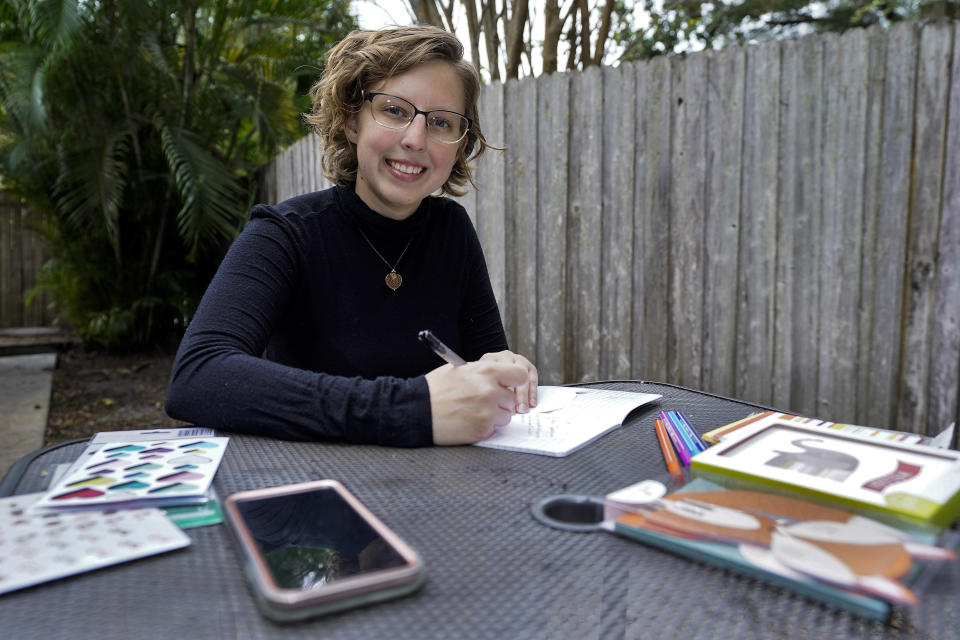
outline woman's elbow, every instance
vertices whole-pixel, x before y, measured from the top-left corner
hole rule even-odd
[[[168,384],[165,397],[164,405],[164,409],[167,415],[176,420],[191,422],[193,418],[191,408],[194,404],[190,391],[190,387],[184,384],[174,375]]]

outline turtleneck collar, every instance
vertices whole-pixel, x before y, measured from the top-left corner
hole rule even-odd
[[[407,237],[414,235],[427,224],[433,207],[433,197],[424,198],[415,212],[404,220],[395,220],[384,216],[374,211],[364,203],[355,191],[355,183],[349,182],[340,182],[335,187],[335,192],[341,206],[340,209],[347,219],[348,223],[359,227],[366,233],[378,236]]]

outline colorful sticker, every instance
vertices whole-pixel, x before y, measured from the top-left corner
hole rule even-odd
[[[175,504],[199,504],[207,501],[206,495],[224,453],[229,438],[211,437],[202,441],[188,440],[185,446],[175,441],[150,442],[148,446],[139,446],[128,443],[117,443],[107,448],[93,452],[82,467],[75,469],[57,483],[36,505],[39,510],[76,506],[105,508],[112,503],[123,503],[125,507],[143,500],[146,506],[163,506]],[[128,455],[122,460],[110,458],[120,452]]]

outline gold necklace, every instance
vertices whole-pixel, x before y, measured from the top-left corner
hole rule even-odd
[[[402,259],[405,253],[412,241],[412,237],[409,239],[400,255],[396,261],[392,266],[380,253],[362,230],[358,226],[357,229],[377,256],[390,268],[390,272],[384,278],[386,284],[391,290],[395,291],[402,285],[402,276],[396,272],[396,267]]]

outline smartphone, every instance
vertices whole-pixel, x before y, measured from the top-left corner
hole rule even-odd
[[[247,577],[259,608],[265,616],[280,622],[293,621],[406,595],[416,590],[424,581],[424,566],[421,558],[338,481],[328,479],[235,493],[226,498],[223,514],[238,544]]]

